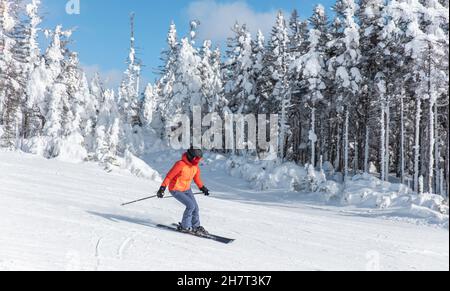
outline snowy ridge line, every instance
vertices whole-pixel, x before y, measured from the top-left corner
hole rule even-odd
[[[129,151],[126,151],[124,157],[116,156],[113,163],[106,163],[99,161],[95,159],[91,160],[87,159],[80,159],[77,157],[66,157],[59,156],[52,159],[56,160],[74,164],[83,163],[94,163],[109,173],[116,171],[126,171],[137,177],[154,181],[158,182],[162,181],[161,175],[141,159]],[[15,150],[14,152],[21,154],[29,154],[35,156],[41,156],[47,158],[38,153],[31,151],[32,152],[27,151]],[[5,152],[3,153],[11,152],[11,150],[0,148],[0,152]]]

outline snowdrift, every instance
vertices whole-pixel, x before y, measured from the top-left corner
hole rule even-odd
[[[81,163],[89,161],[96,162],[108,172],[121,170],[125,170],[140,178],[147,179],[158,182],[162,181],[160,174],[131,152],[126,150],[123,157],[118,156],[114,157],[110,160],[106,160],[100,159],[96,156],[88,153],[84,147],[80,145],[83,141],[75,139],[72,135],[71,139],[59,140],[55,142],[46,137],[38,137],[23,141],[22,150],[26,153],[37,155],[49,159],[54,159],[65,162],[72,163]],[[55,155],[48,155],[49,152],[53,152]],[[51,146],[52,150],[47,149]]]
[[[314,193],[312,197],[318,202],[346,206],[384,210],[390,210],[385,216],[418,218],[427,223],[440,225],[448,229],[449,225],[449,210],[448,201],[439,195],[429,194],[418,195],[405,185],[385,182],[368,174],[357,175],[344,184],[327,179],[326,171],[332,172],[327,164],[323,171],[317,171],[309,165],[302,167],[294,163],[282,163],[278,161],[261,161],[251,157],[227,157],[220,155],[214,155],[208,158],[206,162],[217,168],[225,167],[231,176],[242,178],[249,182],[253,189],[258,191],[279,190],[302,193],[302,197],[311,197],[310,193]]]

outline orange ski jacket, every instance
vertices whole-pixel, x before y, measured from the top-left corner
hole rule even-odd
[[[182,160],[178,161],[169,172],[166,177],[162,184],[163,187],[169,187],[169,191],[178,191],[183,192],[187,191],[191,188],[191,184],[193,180],[200,190],[204,185],[201,179],[201,172],[199,166],[192,163],[188,160],[186,152],[182,157]]]

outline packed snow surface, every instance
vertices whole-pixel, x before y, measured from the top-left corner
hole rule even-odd
[[[158,176],[150,171],[139,178],[130,173],[129,169],[120,167],[108,173],[97,165],[88,163],[74,164],[25,154],[0,151],[0,234],[0,270],[368,270],[449,270],[449,230],[434,224],[415,223],[411,218],[392,220],[383,211],[349,206],[332,206],[304,199],[294,192],[283,190],[256,191],[244,178],[230,176],[227,169],[207,160],[202,167],[204,181],[211,190],[212,197],[198,196],[203,225],[213,233],[237,239],[228,245],[158,229],[155,224],[168,224],[179,221],[183,207],[173,199],[151,200],[120,208],[121,203],[154,194],[159,186]],[[164,175],[176,157],[165,153],[155,153],[144,158],[154,170]]]

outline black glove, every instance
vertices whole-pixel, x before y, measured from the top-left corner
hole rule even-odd
[[[164,196],[164,192],[165,194],[166,187],[163,186],[162,185],[157,193],[157,197],[159,198],[163,198]]]
[[[208,188],[205,186],[204,186],[199,190],[203,192],[205,196],[209,196],[210,194]]]

